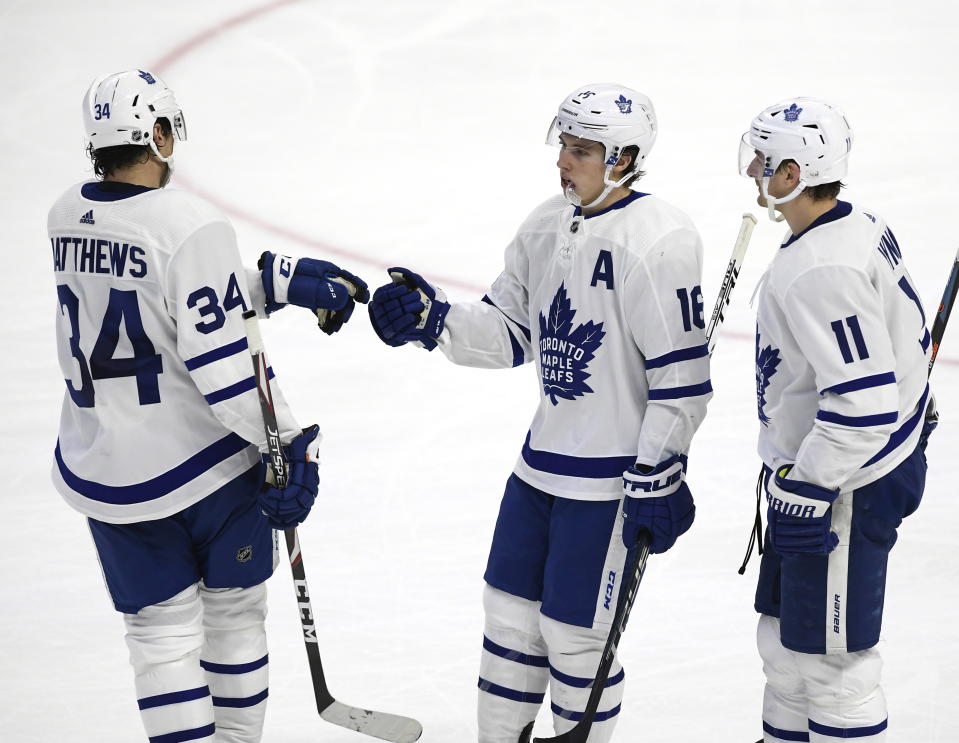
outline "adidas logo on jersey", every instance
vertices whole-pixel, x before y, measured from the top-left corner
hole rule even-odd
[[[92,209],[86,213],[80,218],[79,222],[85,224],[96,224],[93,217],[93,213]]]

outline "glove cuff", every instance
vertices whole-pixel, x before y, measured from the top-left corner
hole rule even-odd
[[[268,304],[286,305],[289,301],[288,295],[290,283],[293,277],[299,259],[283,255],[275,255],[270,252],[265,252],[261,257],[261,274],[264,289]]]
[[[801,518],[820,518],[826,515],[832,503],[839,495],[839,489],[831,490],[805,481],[785,479],[789,468],[783,467],[767,481],[766,495],[769,508],[786,516]]]
[[[680,459],[676,458],[659,464],[649,474],[643,474],[633,466],[623,473],[623,484],[624,494],[629,497],[640,498],[669,496],[679,490],[684,478],[684,465]]]

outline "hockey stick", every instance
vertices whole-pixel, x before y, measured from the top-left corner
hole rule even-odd
[[[397,743],[412,743],[420,738],[423,729],[420,723],[411,718],[350,706],[337,701],[329,692],[322,665],[303,561],[296,528],[284,532],[290,563],[317,708],[321,718],[328,722],[370,736]],[[264,350],[255,310],[243,313],[249,350],[251,354],[264,424],[270,465],[277,487],[281,489],[286,486],[286,472],[269,380]]]
[[[725,318],[725,309],[729,304],[730,296],[736,282],[752,232],[757,223],[756,217],[749,213],[744,213],[740,228],[733,250],[706,333],[709,352],[712,353],[716,343],[715,330],[721,325]]]
[[[613,621],[582,717],[573,728],[562,734],[553,737],[533,739],[533,743],[586,743],[615,657],[617,648],[627,622],[646,568],[651,537],[647,530],[642,530],[635,548],[635,556],[627,574],[629,579],[623,586]],[[735,285],[753,229],[758,221],[753,215],[747,213],[742,216],[741,226],[728,264],[707,331],[707,346],[711,354],[715,344],[715,332],[725,319],[725,308],[729,303],[731,292]],[[530,723],[521,733],[519,743],[528,743],[534,723]]]
[[[937,311],[931,333],[932,349],[928,370],[930,374],[936,359],[946,326],[959,290],[959,254],[958,250],[956,257],[953,263],[940,304]]]

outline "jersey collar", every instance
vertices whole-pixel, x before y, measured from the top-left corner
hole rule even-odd
[[[833,208],[821,215],[806,228],[799,233],[790,237],[781,245],[781,249],[786,248],[811,230],[822,225],[841,219],[849,215],[853,209],[850,203],[839,200]]]
[[[617,209],[621,209],[640,198],[649,194],[634,191],[627,196],[602,210],[585,217],[587,219],[597,217]],[[580,216],[582,213],[582,208],[577,206],[574,210],[574,216]]]
[[[84,184],[81,188],[81,194],[83,198],[93,201],[104,202],[117,201],[151,191],[156,189],[144,186],[114,181],[99,181]]]

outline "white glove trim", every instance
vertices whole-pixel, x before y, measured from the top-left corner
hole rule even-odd
[[[770,508],[787,516],[802,518],[819,518],[825,516],[832,504],[824,500],[809,498],[782,489],[776,482],[775,475],[771,474],[767,483],[766,496]]]
[[[683,466],[681,461],[677,461],[663,472],[647,475],[643,475],[637,472],[627,470],[623,475],[623,489],[626,496],[639,498],[667,496],[677,492],[684,478]]]
[[[295,272],[295,269],[299,259],[290,256],[275,254],[272,264],[272,276],[271,278],[273,287],[274,301],[281,304],[288,304],[288,288]]]

